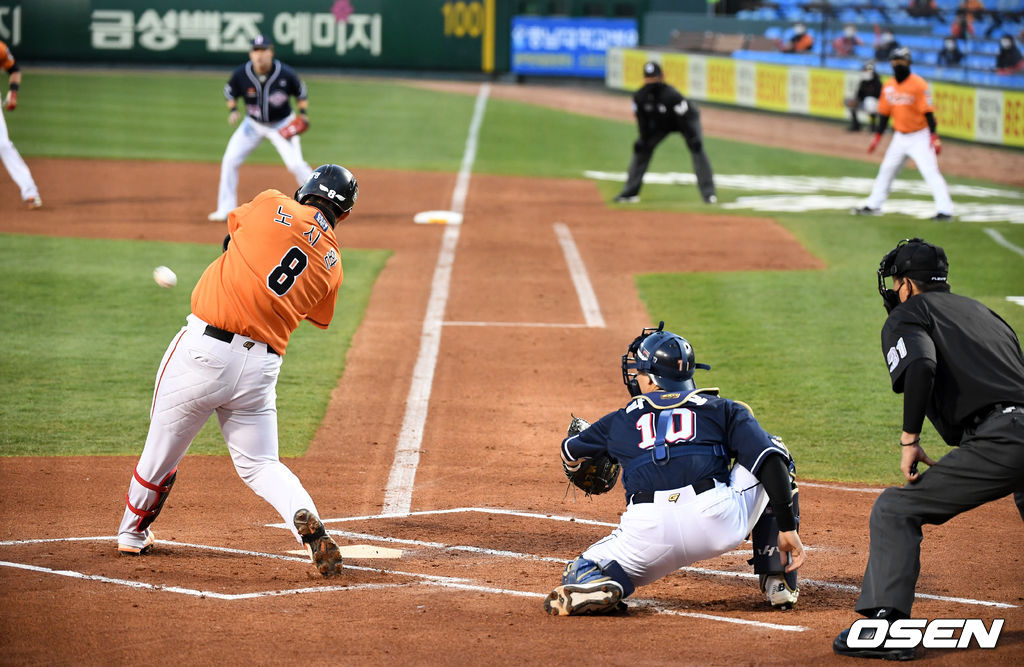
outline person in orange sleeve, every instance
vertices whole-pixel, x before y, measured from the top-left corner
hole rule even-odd
[[[808,52],[813,48],[814,40],[812,36],[808,33],[804,24],[799,22],[794,25],[792,34],[787,42],[779,44],[781,51],[792,53],[801,53]]]
[[[22,199],[30,209],[39,208],[42,204],[38,189],[28,166],[10,139],[4,115],[0,111],[0,159],[19,188]],[[0,65],[9,75],[8,91],[3,100],[2,106],[4,110],[9,112],[16,109],[22,75],[13,55],[6,43],[0,40]]]
[[[349,216],[359,193],[356,178],[345,167],[329,164],[318,167],[292,197],[270,189],[230,213],[223,253],[207,267],[194,288],[187,323],[170,343],[158,369],[146,444],[132,475],[118,535],[118,554],[133,557],[151,552],[155,539],[150,526],[159,514],[175,480],[179,462],[208,418],[215,412],[237,472],[247,486],[273,506],[305,546],[314,565],[324,577],[339,574],[343,568],[339,547],[326,531],[313,502],[299,480],[279,459],[275,385],[290,336],[304,318],[320,328],[327,328],[333,317],[336,299],[343,276],[335,225]]]
[[[894,125],[894,135],[884,157],[870,194],[864,206],[854,209],[850,212],[857,215],[879,215],[883,204],[887,199],[892,183],[908,157],[912,158],[932,192],[937,211],[932,220],[953,220],[953,204],[945,181],[938,168],[937,156],[941,151],[941,142],[937,134],[930,86],[924,79],[910,71],[911,57],[909,49],[902,47],[894,50],[889,59],[895,76],[884,84],[878,106],[879,123],[867,152],[872,153],[878,145],[891,117]]]

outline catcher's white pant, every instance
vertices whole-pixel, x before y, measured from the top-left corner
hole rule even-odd
[[[36,184],[27,165],[9,137],[5,119],[2,111],[0,111],[0,158],[8,172],[19,188],[22,200],[35,199],[39,194]]]
[[[203,334],[207,323],[190,313],[187,324],[170,343],[158,369],[151,411],[151,422],[145,446],[136,468],[137,475],[157,486],[178,466],[194,438],[214,411],[236,470],[246,485],[272,505],[299,541],[292,519],[296,511],[305,507],[318,515],[312,499],[292,472],[279,460],[276,400],[276,385],[282,358],[268,351],[265,344],[236,334],[230,344]],[[119,531],[119,544],[142,547],[147,535],[136,530],[140,517],[126,507]],[[159,500],[159,493],[145,488],[133,475],[128,494],[130,505],[141,510],[151,510]]]
[[[264,139],[269,140],[281,157],[285,165],[295,178],[298,185],[302,185],[313,171],[303,158],[299,134],[287,140],[281,136],[278,130],[289,123],[295,117],[294,113],[277,123],[261,123],[246,115],[229,140],[222,161],[216,213],[225,216],[238,205],[237,192],[240,166]]]
[[[684,566],[720,555],[735,548],[746,538],[768,503],[768,497],[758,480],[745,468],[737,464],[733,468],[728,485],[716,481],[716,487],[696,496],[690,486],[672,490],[656,491],[653,503],[629,504],[612,534],[596,543],[583,552],[582,557],[598,563],[616,559],[635,586],[650,584]]]
[[[866,204],[869,208],[880,209],[888,197],[892,182],[908,157],[913,159],[924,179],[931,189],[937,212],[941,214],[953,215],[953,203],[950,197],[946,183],[938,168],[937,158],[930,144],[930,130],[926,128],[917,132],[909,133],[895,132],[884,157]]]

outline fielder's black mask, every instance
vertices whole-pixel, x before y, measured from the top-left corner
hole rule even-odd
[[[948,262],[944,250],[940,247],[926,242],[922,239],[916,237],[901,240],[896,247],[884,256],[877,271],[878,289],[887,312],[891,312],[900,303],[899,298],[895,291],[886,287],[885,278],[905,277],[927,284],[946,283],[948,275]]]

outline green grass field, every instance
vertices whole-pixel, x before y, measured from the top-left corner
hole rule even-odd
[[[1024,309],[1004,297],[1024,294],[1024,260],[992,241],[983,230],[992,228],[1018,247],[1024,247],[1024,226],[1005,223],[936,223],[898,215],[869,219],[851,218],[845,211],[771,214],[828,267],[820,271],[692,273],[638,276],[635,284],[652,318],[687,336],[714,370],[703,381],[751,404],[766,428],[783,436],[795,453],[803,477],[882,483],[896,483],[901,399],[890,392],[878,334],[885,315],[874,283],[878,260],[903,237],[922,236],[947,248],[954,291],[983,300],[1020,332],[1024,330]],[[154,285],[137,279],[158,262],[181,266],[181,281],[189,285],[219,249],[202,246],[4,236],[0,249],[0,295],[6,312],[0,326],[8,351],[0,360],[0,455],[133,454],[139,452],[155,369],[166,343],[188,309],[185,289],[153,294]],[[27,76],[19,112],[8,116],[11,134],[23,155],[219,161],[230,131],[220,92],[226,74],[115,73],[36,73]],[[312,125],[318,133],[303,145],[309,162],[339,161],[353,167],[457,171],[474,103],[473,97],[427,91],[394,83],[310,76]],[[484,173],[580,178],[585,170],[624,171],[635,132],[633,126],[491,98],[484,118],[475,170]],[[343,368],[345,352],[386,252],[347,250],[341,319],[326,333],[299,327],[279,384],[283,454],[303,453]],[[706,144],[717,174],[848,176],[874,178],[877,165],[708,138]],[[646,185],[641,209],[709,213],[693,186]],[[670,141],[655,154],[650,172],[692,170],[682,141]],[[218,433],[207,427],[192,451],[223,452]],[[249,162],[278,164],[277,154],[265,143]],[[719,188],[722,203],[757,192]],[[925,431],[930,455],[945,452],[935,435]],[[620,184],[600,181],[599,190],[610,199]],[[987,204],[1018,203],[1016,198],[977,198]],[[946,175],[950,184],[993,185]],[[325,350],[332,354],[328,371],[318,364]],[[675,231],[685,243],[685,217]],[[132,314],[113,322],[102,313]],[[906,170],[900,178],[919,179],[916,171]]]

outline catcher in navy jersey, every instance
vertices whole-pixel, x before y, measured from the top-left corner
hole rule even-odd
[[[617,611],[636,587],[653,582],[690,563],[718,556],[737,547],[750,534],[754,544],[752,563],[768,600],[776,608],[789,608],[798,600],[797,570],[804,560],[804,549],[797,532],[799,513],[792,458],[781,440],[766,433],[745,404],[718,396],[718,388],[698,389],[693,380],[695,368],[710,369],[706,364],[697,364],[691,344],[678,335],[664,330],[662,322],[657,329],[647,328],[632,342],[622,360],[623,379],[632,397],[626,407],[606,415],[592,425],[577,422],[561,445],[562,464],[571,482],[590,493],[602,493],[614,486],[620,464],[627,505],[617,528],[566,565],[561,582],[544,601],[545,610],[552,615],[604,614]]]

